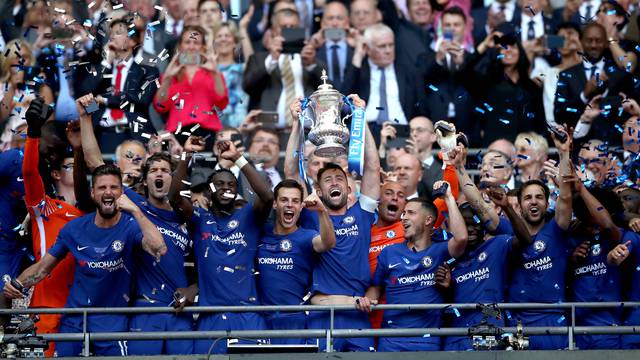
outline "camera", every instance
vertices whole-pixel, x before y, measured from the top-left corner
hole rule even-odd
[[[478,304],[477,307],[483,313],[483,318],[479,324],[469,328],[468,332],[468,336],[472,341],[473,350],[526,350],[529,346],[529,338],[524,336],[523,331],[522,322],[518,319],[516,335],[509,333],[505,333],[502,328],[488,322],[489,317],[501,319],[501,312],[495,304],[490,305]]]
[[[11,317],[11,323],[4,327],[4,331],[0,336],[0,357],[7,358],[45,358],[45,352],[49,346],[48,341],[41,337],[36,335],[35,324],[39,319],[37,316],[33,318],[23,315],[16,315]]]

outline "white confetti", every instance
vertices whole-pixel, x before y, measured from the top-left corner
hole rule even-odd
[[[146,133],[142,133],[141,136],[147,139],[149,139],[153,136],[150,134]]]
[[[231,255],[235,253],[236,251],[236,249],[232,249],[228,251],[227,254],[227,255]]]
[[[89,9],[91,9],[94,5],[95,7],[96,1],[92,1],[88,6]]]
[[[224,269],[224,271],[231,272],[229,273],[234,273],[235,270],[231,268],[225,266]]]
[[[62,14],[64,14],[67,12],[63,9],[57,8],[54,8],[54,11]]]
[[[180,130],[181,132],[182,127],[182,123],[180,122],[178,122],[176,131],[173,133],[178,134],[179,134]]]

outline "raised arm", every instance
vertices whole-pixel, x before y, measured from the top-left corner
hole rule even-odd
[[[74,156],[73,178],[74,184],[74,192],[76,200],[76,207],[81,210],[88,213],[94,211],[95,207],[89,191],[89,183],[87,179],[87,168],[85,163],[81,140],[80,122],[75,122],[70,122],[65,130],[67,139],[72,147]]]
[[[451,163],[447,163],[447,164],[443,173],[442,180],[446,181],[450,185],[453,196],[457,200],[459,193],[459,183],[455,166]],[[434,228],[438,228],[444,222],[445,218],[445,214],[448,210],[445,200],[441,198],[438,198],[433,201],[434,205],[438,211],[438,216],[434,225]],[[458,157],[462,158],[462,154],[458,153],[457,149],[455,149],[450,152],[451,154],[450,156]]]
[[[59,260],[50,254],[46,253],[41,260],[29,267],[19,275],[16,279],[19,285],[26,289],[30,288],[38,283],[51,273],[51,272],[59,262]],[[4,287],[4,294],[9,298],[23,298],[24,294],[20,290],[13,286],[12,286],[10,282],[5,282]]]
[[[187,197],[183,196],[184,192],[188,192],[188,187],[183,183],[187,176],[188,165],[191,160],[193,153],[204,150],[204,138],[194,136],[190,136],[186,141],[184,147],[184,151],[175,171],[173,177],[168,195],[170,203],[175,212],[181,217],[183,221],[187,222],[191,220],[193,213],[193,206],[191,202]]]
[[[25,192],[25,204],[30,207],[38,205],[46,196],[44,185],[38,169],[39,157],[39,142],[41,135],[41,127],[52,112],[51,108],[45,104],[43,99],[39,97],[32,101],[25,115],[28,126],[27,131],[27,137],[24,152],[24,156],[22,168]]]
[[[487,230],[494,231],[498,227],[500,219],[497,213],[489,204],[485,202],[480,191],[476,186],[468,174],[463,164],[458,164],[456,167],[460,188],[462,192],[474,211],[479,216],[482,223]]]
[[[380,160],[374,139],[366,122],[364,126],[366,130],[364,153],[364,171],[361,183],[361,194],[377,201],[380,197]],[[364,110],[366,106],[365,101],[359,98],[358,95],[353,94],[348,96],[355,107]]]
[[[86,113],[85,109],[89,104],[95,100],[92,94],[87,94],[76,100],[76,104],[80,118],[80,122],[82,145],[85,161],[89,171],[92,171],[99,166],[105,164],[94,132],[91,115]]]
[[[231,141],[222,141],[217,144],[219,153],[221,158],[232,161],[239,167],[244,175],[247,179],[251,187],[257,196],[253,204],[254,211],[265,220],[271,210],[274,197],[273,193],[268,183],[265,179],[242,155]]]
[[[284,174],[286,179],[293,179],[304,185],[304,181],[300,178],[299,165],[299,156],[298,152],[300,145],[300,137],[298,136],[300,129],[300,125],[298,120],[298,115],[301,111],[301,97],[299,97],[291,104],[288,105],[293,119],[291,134],[289,137],[286,149],[284,163]]]
[[[620,242],[622,238],[622,234],[619,228],[615,224],[606,208],[598,201],[581,182],[580,182],[578,178],[576,184],[578,187],[577,191],[584,202],[591,217],[591,218],[600,229],[604,230],[610,234],[609,238],[610,242],[610,248],[615,248]]]
[[[572,142],[572,137],[568,134],[574,132],[558,126],[558,131],[564,134],[566,138],[565,142],[561,142],[553,132],[551,134],[553,140],[558,151],[559,157],[559,168],[561,179],[559,189],[560,187],[560,192],[556,202],[555,220],[559,227],[564,230],[568,230],[572,214],[572,203],[571,184],[564,179],[570,178],[573,172],[570,155],[570,151]]]
[[[333,223],[329,216],[328,211],[316,193],[314,193],[305,198],[303,205],[309,210],[315,211],[318,213],[320,226],[320,235],[315,237],[313,240],[313,247],[315,252],[320,253],[330,250],[335,246],[336,240]]]
[[[135,218],[143,234],[142,247],[146,252],[155,257],[159,258],[167,252],[167,247],[161,234],[157,228],[143,213],[136,204],[132,202],[126,195],[122,194],[117,200],[117,204],[120,209],[129,213]]]
[[[529,232],[523,219],[517,214],[508,201],[508,197],[504,189],[500,187],[493,187],[489,189],[488,195],[495,204],[501,208],[508,218],[513,228],[514,234],[513,247],[521,251],[525,250],[527,246],[533,242],[533,238]]]
[[[463,254],[468,240],[468,235],[466,225],[462,216],[457,206],[456,201],[447,182],[441,180],[434,183],[434,190],[438,189],[446,184],[447,188],[444,199],[447,206],[449,215],[448,224],[449,229],[453,235],[453,239],[448,240],[448,247],[449,253],[452,257],[457,258]]]

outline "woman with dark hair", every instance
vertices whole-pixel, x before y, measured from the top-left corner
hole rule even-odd
[[[487,146],[493,141],[500,138],[515,139],[518,133],[528,131],[545,132],[545,121],[542,106],[542,90],[529,78],[530,68],[530,63],[522,46],[515,33],[505,35],[495,32],[488,36],[479,46],[466,68],[468,74],[465,78],[469,79],[468,87],[475,95],[476,104],[475,113],[480,121],[483,132],[482,146]]]
[[[228,105],[229,99],[224,77],[218,68],[217,55],[206,47],[205,35],[206,31],[200,26],[185,26],[178,43],[178,51],[173,57],[164,74],[153,105],[159,113],[167,113],[166,131],[175,132],[178,140],[183,144],[189,134],[204,137],[222,129],[222,125],[218,114]]]

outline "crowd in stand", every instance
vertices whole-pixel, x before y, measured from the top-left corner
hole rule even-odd
[[[352,305],[353,311],[335,312],[334,329],[472,327],[484,319],[481,310],[373,310],[375,304],[640,301],[640,96],[637,65],[640,48],[640,2],[633,0],[243,0],[5,0],[0,6],[0,269],[4,282],[1,305],[10,308],[12,299],[26,299],[30,307],[172,307],[176,312],[130,315],[108,314],[76,315],[40,315],[37,333],[111,332],[324,329],[330,326],[329,312],[234,312],[197,314],[180,311],[186,306],[289,305]],[[365,113],[362,170],[353,172],[346,155],[322,156],[301,134],[309,132],[307,98],[325,81],[346,96],[345,112]],[[93,355],[207,354],[227,352],[227,341],[167,339],[143,341],[90,341]],[[425,351],[474,349],[470,338],[425,336],[415,337],[342,338],[331,344],[336,351]],[[566,326],[570,315],[561,309],[507,311],[486,321],[497,326]],[[640,326],[640,308],[576,309],[576,326]],[[576,335],[579,349],[640,349],[640,335]],[[566,335],[531,335],[531,349],[567,349]],[[59,342],[50,346],[47,356],[75,356],[82,352],[82,342]],[[325,339],[263,339],[273,344],[316,344],[324,351]]]

